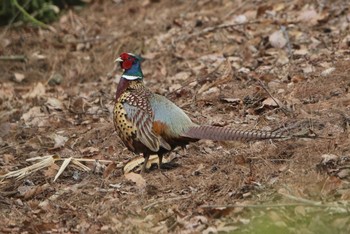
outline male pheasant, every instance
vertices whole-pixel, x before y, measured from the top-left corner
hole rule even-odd
[[[153,93],[143,85],[143,74],[141,68],[141,64],[142,58],[131,53],[123,53],[116,60],[124,71],[117,88],[116,95],[116,101],[114,111],[114,122],[115,128],[124,143],[130,151],[143,155],[145,159],[142,170],[145,171],[148,159],[151,154],[157,154],[159,158],[159,167],[161,166],[163,155],[178,146],[184,146],[191,142],[197,141],[201,139],[206,139],[218,141],[245,140],[259,140],[268,139],[285,138],[284,135],[272,132],[255,130],[238,130],[231,128],[211,126],[201,126],[194,123],[191,120],[181,109],[168,99],[160,95]]]

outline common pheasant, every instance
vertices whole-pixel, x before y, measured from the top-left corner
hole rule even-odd
[[[124,71],[119,82],[116,93],[116,101],[114,111],[114,122],[115,128],[123,142],[130,151],[138,154],[142,154],[145,160],[141,172],[145,171],[149,156],[153,154],[157,154],[159,158],[159,167],[161,167],[163,155],[178,146],[183,147],[191,142],[197,141],[201,139],[206,139],[218,141],[247,140],[258,140],[282,138],[287,137],[282,134],[272,132],[256,130],[239,130],[225,127],[209,126],[201,126],[192,122],[185,112],[168,99],[163,96],[153,93],[144,86],[143,79],[144,77],[141,68],[141,64],[142,58],[131,53],[123,53],[115,61],[120,63],[121,67]]]

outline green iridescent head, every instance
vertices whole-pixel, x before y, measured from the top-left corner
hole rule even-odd
[[[124,69],[124,73],[123,73],[122,77],[128,80],[132,80],[143,79],[143,74],[141,68],[141,63],[143,60],[144,59],[139,56],[131,53],[122,53],[119,58],[116,59],[115,62],[119,62],[122,69]]]

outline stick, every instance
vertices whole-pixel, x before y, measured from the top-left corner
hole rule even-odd
[[[26,62],[27,58],[23,55],[11,55],[9,56],[0,56],[0,61],[17,61]]]
[[[279,107],[286,116],[289,116],[284,107],[285,106],[281,106],[279,101],[278,103],[275,98],[272,95],[267,88],[259,78],[258,81],[260,84],[260,85],[265,91],[273,100]]]
[[[282,193],[284,192],[279,192],[280,195],[281,193],[281,195],[286,197],[292,200],[298,201],[304,203],[315,206],[319,206],[322,205],[320,201],[318,202],[314,201],[299,197],[296,197],[290,194]]]
[[[207,33],[212,32],[221,29],[223,29],[238,26],[254,24],[258,24],[262,22],[259,20],[256,21],[253,21],[241,23],[224,23],[216,26],[208,27],[199,32],[188,35],[190,36],[185,37],[185,40],[189,40],[187,39],[198,36],[201,36]]]

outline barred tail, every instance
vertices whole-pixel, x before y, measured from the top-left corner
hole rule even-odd
[[[211,126],[196,126],[194,127],[190,127],[186,133],[181,136],[196,139],[205,139],[217,141],[224,141],[245,140],[254,140],[275,139],[288,138],[288,136],[276,132],[272,132],[257,130],[239,130],[231,128]]]

